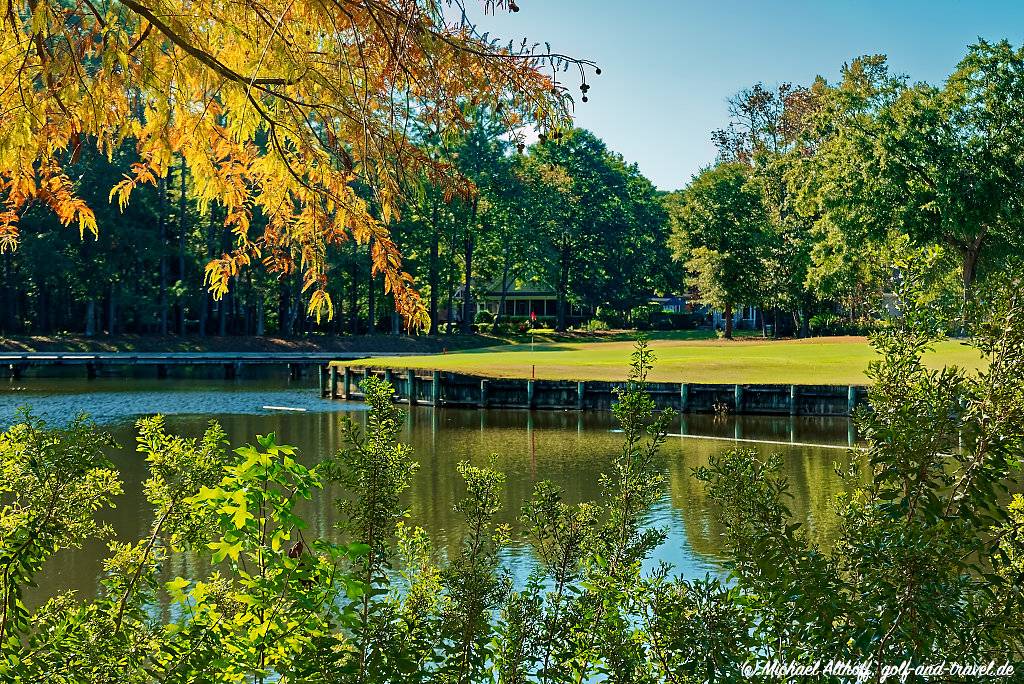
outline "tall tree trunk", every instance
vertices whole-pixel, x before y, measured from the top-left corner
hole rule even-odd
[[[200,293],[198,320],[198,329],[197,333],[199,337],[205,337],[208,323],[209,303],[209,296],[204,287]]]
[[[252,303],[252,288],[251,269],[246,271],[246,281],[243,303],[241,307],[243,323],[241,334],[247,336],[253,335],[255,326],[255,312]]]
[[[292,333],[290,326],[290,290],[288,286],[288,279],[286,274],[280,274],[278,277],[278,334],[283,337],[289,337]]]
[[[18,286],[15,313],[18,330],[23,333],[27,331],[28,325],[28,317],[30,309],[30,298],[28,290],[23,286]]]
[[[557,303],[556,330],[563,333],[567,328],[567,295],[569,272],[569,261],[570,257],[569,252],[570,248],[567,243],[563,241],[560,257],[559,275],[556,287]]]
[[[49,333],[51,324],[49,289],[45,281],[41,280],[38,283],[37,303],[39,327],[39,332],[43,334]]]
[[[117,303],[118,289],[116,283],[111,283],[109,290],[108,301],[108,311],[107,316],[108,334],[112,336],[117,335],[118,321],[118,307]]]
[[[464,288],[462,307],[462,319],[460,329],[462,334],[471,334],[474,315],[474,310],[472,294],[472,263],[478,206],[478,198],[474,197],[472,201],[470,219],[466,227],[464,238],[464,259],[465,263]]]
[[[228,300],[230,293],[223,295],[217,304],[218,318],[218,336],[222,337],[226,336],[228,319],[227,308]]]
[[[3,296],[0,301],[4,309],[0,315],[0,330],[12,333],[17,330],[16,300],[17,300],[16,288],[14,284],[14,272],[11,252],[7,251],[2,255],[3,263]]]
[[[968,298],[972,287],[976,279],[977,273],[977,265],[980,255],[981,249],[987,230],[984,228],[972,243],[962,249],[963,254],[962,273],[963,296],[965,302]]]
[[[435,196],[432,210],[431,227],[432,232],[430,250],[429,275],[430,296],[429,303],[429,312],[431,328],[429,333],[436,336],[438,332],[439,288],[439,262],[440,230],[438,224],[438,201]]]
[[[200,284],[201,290],[201,295],[199,321],[199,337],[205,337],[209,331],[210,323],[209,323],[212,306],[212,299],[203,277]],[[207,264],[213,258],[214,250],[213,241],[215,233],[216,219],[217,214],[215,205],[211,204],[210,209],[210,213],[205,236],[206,258]]]
[[[725,321],[724,336],[727,339],[733,339],[733,307],[732,303],[727,303],[725,307],[724,314]]]
[[[233,292],[238,283],[233,284],[229,284],[228,291],[223,294],[218,304],[218,335],[222,337],[226,336],[231,322],[230,317]],[[221,254],[226,254],[229,250],[231,239],[230,230],[225,226],[221,225],[219,228],[219,250]]]
[[[352,253],[351,257],[349,278],[350,282],[349,301],[349,319],[350,334],[357,335],[359,331],[358,302],[359,279],[358,266],[358,247],[354,238],[351,242],[352,246]]]
[[[166,248],[168,219],[168,177],[164,176],[158,180],[158,209],[159,213],[158,226],[159,274],[159,332],[160,336],[167,336],[169,329],[168,276],[169,267]]]
[[[307,321],[305,314],[304,304],[302,291],[303,281],[301,273],[297,269],[293,277],[291,299],[291,327],[296,335],[304,335],[308,332]]]
[[[376,330],[376,308],[375,285],[373,273],[372,262],[368,264],[367,283],[367,332],[371,335],[375,334]],[[368,257],[372,258],[368,248]]]
[[[179,284],[183,285],[186,281],[186,231],[187,227],[186,210],[186,184],[187,170],[183,156],[180,162],[180,178],[178,212],[178,265],[177,272]],[[183,336],[187,333],[186,324],[186,306],[184,300],[180,299],[177,303],[177,320],[178,334]]]
[[[510,267],[510,251],[508,243],[504,245],[503,258],[501,293],[497,310],[492,326],[492,334],[497,334],[500,322],[503,315],[506,301],[509,283],[508,283]]]
[[[454,278],[452,273],[454,269],[454,264],[449,263],[446,270],[447,292],[447,307],[446,324],[447,322],[446,334],[449,335],[453,334],[455,321],[454,296]],[[449,247],[454,246],[449,241]]]
[[[85,318],[85,337],[94,337],[96,329],[95,323],[96,315],[96,304],[95,299],[90,298],[86,303]]]

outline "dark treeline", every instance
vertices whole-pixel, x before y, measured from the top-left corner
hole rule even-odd
[[[202,213],[191,198],[188,171],[179,164],[155,185],[140,186],[123,212],[107,199],[108,192],[134,161],[129,151],[109,161],[85,147],[73,169],[77,174],[77,190],[97,214],[98,235],[73,239],[46,207],[31,208],[20,224],[23,237],[17,251],[3,253],[0,329],[8,333],[161,334],[222,335],[303,334],[313,329],[313,319],[308,317],[299,273],[280,275],[253,268],[240,271],[227,295],[216,301],[204,285],[206,263],[232,249],[236,238],[224,224],[223,210],[215,204]],[[375,299],[384,300],[382,283],[370,280],[368,247],[353,245],[335,256],[334,289],[357,296],[337,297],[343,308],[335,318],[315,326],[324,332],[366,332]],[[374,323],[379,326],[387,324],[386,305]]]
[[[107,195],[135,160],[128,146],[111,161],[84,146],[71,169],[78,193],[97,212],[98,236],[71,237],[46,207],[32,207],[21,220],[22,240],[16,251],[2,254],[0,331],[10,334],[165,334],[211,336],[236,335],[397,332],[401,325],[381,277],[371,277],[371,246],[349,241],[329,254],[329,291],[335,307],[334,316],[317,322],[309,313],[300,273],[272,273],[260,268],[241,269],[224,298],[216,300],[205,286],[205,265],[233,249],[236,239],[220,206],[196,202],[188,169],[179,163],[158,184],[139,187],[122,211]],[[558,307],[548,323],[565,328],[572,307],[626,311],[668,287],[667,215],[652,184],[593,135],[579,129],[519,150],[502,137],[500,129],[481,111],[476,128],[454,140],[423,132],[422,142],[437,158],[456,165],[477,189],[463,196],[447,195],[424,179],[411,179],[410,198],[391,228],[416,284],[429,303],[433,332],[469,332],[475,317],[473,293],[488,287],[514,289],[516,280],[557,291]],[[260,214],[254,212],[251,230],[262,230]]]

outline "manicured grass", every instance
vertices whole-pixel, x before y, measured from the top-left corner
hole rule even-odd
[[[876,354],[862,336],[774,341],[748,338],[737,340],[652,339],[657,359],[650,380],[667,382],[781,384],[866,384],[865,369]],[[503,377],[578,380],[624,380],[632,345],[631,341],[538,341],[531,347],[529,342],[435,355],[344,362],[345,365],[447,370],[490,377]],[[929,366],[938,367],[948,365],[975,368],[981,363],[977,352],[957,341],[943,341],[925,359]]]

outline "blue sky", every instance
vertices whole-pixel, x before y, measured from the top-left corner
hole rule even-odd
[[[594,131],[629,161],[635,161],[660,189],[683,187],[695,171],[715,158],[709,132],[727,122],[726,97],[758,81],[808,83],[818,74],[835,80],[843,63],[860,54],[887,54],[893,70],[919,80],[939,83],[954,68],[968,45],[980,36],[990,40],[1007,38],[1016,45],[1024,42],[1024,1],[945,0],[919,1],[835,0],[801,1],[731,0],[518,0],[521,12],[483,18],[480,26],[503,38],[548,41],[556,51],[593,59],[601,66],[603,75],[594,79],[589,103],[577,105],[577,124]]]

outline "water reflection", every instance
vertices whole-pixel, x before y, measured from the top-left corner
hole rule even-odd
[[[142,457],[134,451],[133,416],[158,412],[168,414],[168,427],[185,435],[199,436],[212,416],[221,422],[234,445],[253,440],[257,433],[277,432],[280,441],[298,446],[309,464],[341,447],[343,415],[365,420],[364,406],[320,399],[312,379],[289,383],[283,376],[233,382],[199,378],[166,380],[126,379],[20,381],[24,389],[0,393],[0,426],[10,424],[16,405],[32,403],[37,413],[57,417],[87,410],[109,426],[121,447],[110,456],[122,473],[125,491],[116,509],[105,515],[119,540],[136,540],[147,533],[152,515],[140,489],[146,474]],[[478,465],[492,464],[508,476],[500,521],[519,531],[518,514],[537,481],[548,479],[563,487],[570,502],[599,499],[599,478],[623,443],[608,413],[485,411],[416,407],[408,413],[403,439],[413,445],[420,468],[406,499],[412,522],[425,528],[440,549],[451,551],[466,530],[452,508],[464,492],[455,465],[464,459]],[[736,445],[732,439],[766,440],[788,444],[740,444],[762,454],[781,453],[794,498],[790,503],[796,518],[807,523],[811,539],[827,548],[837,532],[829,504],[842,485],[832,465],[854,457],[844,448],[852,437],[847,419],[821,418],[686,416],[677,420],[662,455],[667,481],[666,496],[651,512],[651,523],[666,528],[669,536],[653,561],[669,561],[686,577],[717,572],[722,558],[721,530],[701,484],[690,475],[713,454]],[[59,553],[47,566],[39,591],[42,596],[69,588],[92,595],[106,550],[104,543],[92,542],[83,549]],[[340,492],[326,491],[303,509],[313,535],[333,537],[338,515],[333,502]],[[183,553],[170,560],[165,575],[203,575],[204,559]],[[534,562],[527,548],[515,544],[506,550],[504,559],[517,578],[525,577]],[[266,405],[305,408],[305,412],[267,411]],[[692,439],[695,435],[721,439]]]

